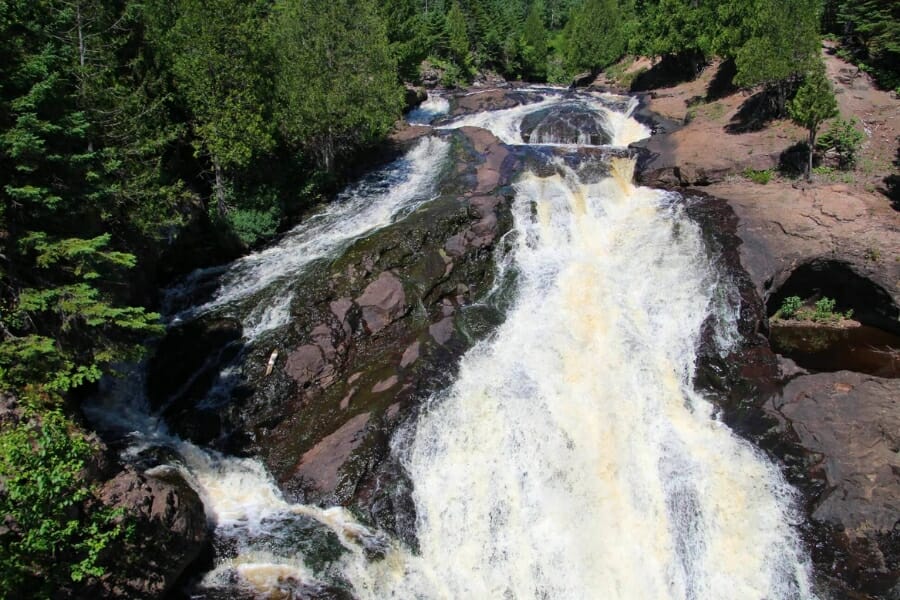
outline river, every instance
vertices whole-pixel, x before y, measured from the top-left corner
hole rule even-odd
[[[233,548],[192,588],[191,597],[228,597],[230,590],[260,597],[313,597],[332,589],[356,598],[649,599],[814,599],[808,558],[795,528],[794,494],[773,463],[717,419],[713,405],[692,387],[702,325],[713,314],[723,354],[736,342],[736,307],[720,300],[727,281],[708,252],[699,228],[684,212],[680,195],[633,185],[634,160],[620,156],[595,169],[575,168],[560,158],[539,173],[526,170],[515,177],[510,248],[496,259],[517,276],[503,323],[464,354],[451,386],[422,400],[417,419],[404,428],[393,450],[413,485],[416,549],[359,520],[347,509],[289,503],[259,460],[227,456],[180,439],[148,410],[139,369],[88,411],[96,422],[131,433],[127,457],[160,443],[176,450],[181,459],[173,463],[200,493],[217,536]],[[435,134],[421,139],[405,156],[353,186],[274,245],[224,267],[197,272],[168,292],[168,322],[175,324],[215,312],[242,320],[246,345],[266,338],[290,321],[291,281],[316,261],[340,255],[351,243],[411,214],[438,194],[436,176],[450,149],[440,132],[465,126],[486,128],[510,147],[552,146],[576,153],[589,146],[624,147],[650,133],[630,116],[635,104],[626,98],[539,88],[542,100],[525,105],[442,120]],[[427,122],[450,108],[444,99],[431,99],[415,118]],[[191,306],[192,291],[202,284],[216,289],[205,301]],[[322,544],[311,539],[332,539],[336,559],[321,561]]]

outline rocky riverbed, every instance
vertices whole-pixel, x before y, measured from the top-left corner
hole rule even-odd
[[[539,170],[550,160],[579,161],[559,148],[526,153],[506,144],[486,130],[470,127],[439,133],[451,146],[450,159],[441,174],[436,198],[407,217],[353,243],[337,260],[320,262],[291,285],[290,324],[274,342],[246,344],[240,320],[207,315],[172,328],[157,348],[148,373],[151,402],[179,436],[233,455],[260,457],[289,501],[349,507],[367,523],[415,547],[415,511],[407,478],[390,448],[414,420],[422,399],[452,382],[459,357],[502,322],[512,275],[501,268],[505,234],[511,229],[512,179],[525,164]],[[829,295],[867,324],[897,331],[900,265],[896,259],[900,218],[883,196],[832,182],[812,185],[774,182],[765,187],[735,178],[746,168],[768,168],[776,149],[789,144],[792,131],[784,124],[779,134],[718,135],[706,152],[685,160],[684,149],[710,143],[707,137],[721,122],[695,115],[689,127],[680,128],[672,97],[687,99],[688,92],[677,87],[646,97],[640,113],[660,134],[634,150],[644,154],[638,179],[650,185],[679,188],[689,214],[701,226],[710,252],[730,276],[741,307],[737,324],[742,340],[726,358],[718,354],[713,321],[705,326],[695,382],[720,408],[723,420],[778,460],[789,480],[800,489],[808,521],[802,529],[813,555],[819,582],[851,597],[900,597],[900,477],[897,381],[849,372],[806,374],[770,349],[768,319],[785,295]],[[153,597],[168,588],[206,542],[207,530],[197,525],[199,500],[165,464],[168,458],[150,455],[140,466],[143,471],[127,470],[105,486],[104,497],[112,505],[124,505],[158,529],[144,534],[184,540],[180,553],[168,553],[177,566],[157,565],[163,576],[128,576],[117,586]],[[456,117],[538,101],[535,95],[502,89],[451,97],[449,111]],[[732,155],[760,140],[769,140],[766,162],[725,161],[715,144],[733,144]],[[222,369],[238,360],[229,402],[203,402],[221,379]],[[436,128],[402,126],[393,142],[406,147]]]

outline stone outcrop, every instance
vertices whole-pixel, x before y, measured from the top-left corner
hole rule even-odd
[[[108,574],[100,578],[99,589],[92,593],[92,597],[125,598],[161,598],[167,594],[189,565],[199,557],[209,538],[209,530],[202,502],[195,491],[186,483],[178,471],[170,467],[157,467],[142,473],[128,468],[103,484],[99,496],[107,507],[123,510],[123,522],[133,525],[133,535],[116,542],[104,560],[108,565]]]
[[[900,219],[895,211],[877,196],[852,191],[840,184],[810,188],[729,183],[710,186],[703,191],[726,199],[738,217],[738,235],[741,239],[741,262],[750,275],[760,296],[769,304],[771,314],[785,295],[808,296],[818,292],[836,299],[841,309],[854,308],[856,319],[895,332],[900,330],[900,263],[892,258],[900,255]]]
[[[841,576],[863,592],[888,597],[900,591],[900,443],[900,380],[879,378],[847,371],[795,377],[766,407],[798,441],[808,463],[810,476],[822,481],[821,491],[810,499],[811,518],[827,529],[834,538],[831,545],[819,549],[835,566]]]

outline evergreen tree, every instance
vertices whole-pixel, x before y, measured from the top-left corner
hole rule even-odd
[[[834,20],[842,25],[841,32],[845,37],[845,41],[858,51],[859,58],[874,67],[875,74],[883,85],[892,88],[900,88],[900,3],[893,0],[857,0],[853,2],[846,0],[838,0]]]
[[[454,0],[450,10],[447,14],[446,19],[446,23],[448,39],[448,48],[451,59],[460,67],[464,69],[468,67],[469,61],[469,47],[468,28],[466,18],[458,1]]]
[[[619,0],[586,0],[584,4],[575,12],[568,25],[567,32],[567,63],[571,71],[591,71],[601,69],[616,61],[624,52],[626,44],[623,26],[624,19]]]
[[[360,146],[372,143],[387,132],[399,114],[402,103],[402,90],[397,82],[396,63],[388,45],[386,29],[372,0],[336,0],[323,4],[309,0],[282,0],[277,7],[273,28],[276,58],[277,121],[287,142],[314,157],[321,168],[331,170],[338,156],[346,156]]]
[[[208,157],[214,173],[214,189],[218,214],[222,217],[226,211],[226,179],[228,170],[247,166],[252,159],[266,153],[273,145],[264,93],[269,60],[262,26],[265,6],[263,0],[177,0],[177,17],[166,45],[176,83],[193,115],[198,153]]]
[[[525,76],[531,79],[541,81],[546,79],[547,57],[548,52],[547,39],[547,34],[544,24],[544,8],[542,0],[536,0],[532,4],[525,22],[522,38],[523,44],[523,60],[525,72]]]
[[[674,55],[693,53],[708,56],[712,50],[712,38],[716,30],[716,20],[711,2],[698,4],[692,0],[654,0],[643,3],[640,13],[642,42],[637,45],[653,56]]]
[[[808,130],[808,159],[806,172],[807,178],[811,178],[814,151],[818,129],[824,121],[838,114],[837,105],[832,86],[826,75],[824,65],[820,59],[806,75],[803,83],[788,107],[789,113],[792,119]]]
[[[71,46],[70,32],[78,28],[78,13],[66,2],[41,4],[20,2],[6,5],[3,41],[0,99],[2,174],[5,184],[0,193],[2,199],[3,263],[2,312],[0,316],[0,389],[13,389],[34,386],[63,391],[99,378],[105,365],[131,355],[141,337],[157,331],[156,316],[140,308],[119,306],[110,288],[136,262],[132,255],[109,248],[113,237],[103,230],[115,223],[114,190],[115,157],[93,143],[93,128],[83,107],[89,88],[71,74],[89,66],[81,63],[79,50]]]
[[[818,32],[819,14],[819,0],[795,0],[791,2],[780,0],[756,0],[754,8],[747,16],[744,25],[749,37],[735,53],[737,68],[735,83],[745,88],[762,83],[775,84],[800,76],[811,67],[820,49],[820,40]],[[781,85],[779,105],[782,110],[786,101],[786,89]]]

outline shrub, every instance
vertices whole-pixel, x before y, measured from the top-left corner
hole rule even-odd
[[[810,320],[816,322],[837,322],[844,318],[849,319],[853,316],[853,310],[849,310],[844,313],[835,310],[836,302],[833,298],[824,297],[815,302],[814,307],[810,308],[804,305],[802,299],[797,296],[792,296],[784,299],[780,308],[776,313],[774,318],[803,320]]]
[[[276,206],[266,211],[251,209],[233,209],[226,214],[226,218],[232,230],[241,240],[245,245],[252,246],[259,241],[269,238],[275,234],[280,223],[280,214]]]
[[[859,149],[866,135],[856,128],[857,118],[847,119],[837,118],[826,132],[822,134],[816,144],[817,148],[821,151],[835,150],[838,154],[840,167],[844,169],[850,169],[855,166]]]
[[[44,412],[41,418],[4,427],[0,435],[0,511],[6,518],[0,533],[0,597],[48,597],[54,592],[90,576],[101,577],[100,555],[110,542],[122,533],[122,526],[117,523],[119,513],[109,510],[86,510],[86,506],[93,498],[92,489],[85,476],[86,465],[95,452],[94,446],[58,411]]]
[[[787,319],[793,318],[795,316],[802,306],[802,301],[800,297],[796,296],[792,296],[784,299],[784,300],[777,314],[777,316]]]
[[[771,181],[773,174],[773,170],[764,170],[758,171],[756,170],[748,169],[744,171],[743,176],[753,182],[758,184],[765,185]]]

